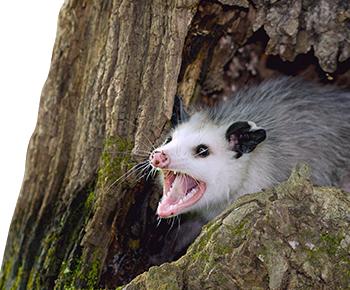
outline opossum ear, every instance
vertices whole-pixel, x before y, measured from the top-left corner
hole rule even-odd
[[[229,148],[232,150],[237,152],[236,158],[242,157],[242,154],[251,152],[255,149],[257,145],[266,139],[266,131],[263,129],[257,127],[255,123],[251,122],[235,122],[227,129],[226,134],[226,138],[229,143]]]
[[[174,100],[174,104],[172,116],[171,121],[173,127],[175,127],[179,124],[188,120],[189,116],[185,110],[184,107],[182,99],[180,96],[176,95]]]

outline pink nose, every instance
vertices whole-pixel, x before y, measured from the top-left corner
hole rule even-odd
[[[159,168],[164,168],[168,166],[170,162],[170,160],[169,156],[162,151],[153,151],[153,152],[150,157],[150,161],[153,166]]]

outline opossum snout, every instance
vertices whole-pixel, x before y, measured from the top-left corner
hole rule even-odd
[[[150,156],[150,161],[153,166],[159,168],[166,168],[170,163],[170,159],[168,155],[162,151],[154,150]]]

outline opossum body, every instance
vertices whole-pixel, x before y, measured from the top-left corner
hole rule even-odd
[[[163,183],[163,195],[156,212],[162,219],[190,211],[197,211],[207,220],[217,215],[230,203],[243,194],[257,192],[284,181],[290,174],[292,169],[297,163],[306,162],[311,166],[313,182],[318,185],[330,185],[341,186],[342,178],[350,174],[350,94],[333,87],[323,87],[297,79],[284,78],[265,82],[258,86],[240,91],[229,100],[216,107],[203,110],[193,114],[188,120],[178,125],[171,133],[164,144],[155,150],[150,157],[150,163],[161,171]]]

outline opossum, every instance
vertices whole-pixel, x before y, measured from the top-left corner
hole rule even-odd
[[[350,185],[343,179],[350,174],[350,93],[331,86],[322,86],[295,78],[285,77],[266,81],[257,86],[241,90],[228,100],[215,107],[200,110],[178,125],[169,135],[164,144],[154,150],[149,158],[150,164],[161,172],[163,183],[163,195],[158,205],[157,213],[160,218],[167,218],[191,211],[196,211],[207,220],[210,220],[241,195],[260,191],[273,186],[287,179],[294,167],[301,162],[310,164],[313,184],[321,185],[344,186],[346,191],[350,191]]]

